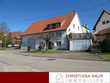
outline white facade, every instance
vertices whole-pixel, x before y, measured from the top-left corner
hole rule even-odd
[[[82,40],[70,40],[70,51],[84,51],[88,50],[92,43],[92,42],[91,38],[89,41],[89,39],[86,39]]]
[[[27,37],[26,39],[26,37],[22,40],[24,44],[23,43],[23,47],[26,47],[28,43],[31,43],[33,48],[35,49],[39,49],[40,44],[41,42],[46,43],[45,38],[48,37],[49,37],[49,42],[50,40],[52,44],[54,44],[53,47],[53,48],[58,49],[64,49],[72,51],[76,51],[87,50],[89,47],[91,43],[91,42],[90,40],[86,40],[85,38],[85,40],[81,40],[80,37],[77,41],[77,39],[71,40],[68,39],[67,36],[68,35],[71,33],[77,33],[75,34],[80,33],[87,33],[85,32],[84,32],[83,28],[80,23],[79,17],[77,13],[76,12],[72,19],[71,23],[69,25],[66,30],[54,32],[44,33],[45,34],[41,33],[39,38],[37,35],[35,37],[31,36],[33,37]],[[61,26],[65,23],[65,19],[61,24]],[[32,41],[29,41],[30,40]]]
[[[69,40],[69,50],[72,51],[84,51],[89,49],[87,48],[89,48],[91,44],[91,40],[87,39],[85,39],[81,40],[80,37],[78,40],[76,39]],[[80,33],[85,33],[90,32],[85,29],[85,30],[84,32],[84,28],[81,26],[78,14],[76,12],[75,15],[72,20],[68,28],[67,29],[66,34],[69,35],[71,33],[77,33],[75,34]]]
[[[77,13],[75,13],[75,15],[72,20],[72,21],[67,29],[66,34],[69,35],[71,33],[82,33],[83,32],[80,22],[79,17]]]
[[[104,12],[101,18],[100,19],[100,20],[96,26],[95,32],[97,33],[98,32],[105,29],[110,28],[110,14],[109,14],[105,12]],[[107,23],[107,21],[108,21],[108,22]]]

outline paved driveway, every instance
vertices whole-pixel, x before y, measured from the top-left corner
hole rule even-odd
[[[19,50],[4,50],[6,51],[0,50],[0,71],[39,71],[37,72],[42,71],[69,71],[73,72],[74,71],[79,71],[83,72],[86,71],[90,72],[93,71],[91,72],[109,71],[110,73],[110,62],[99,61],[95,61],[79,60],[63,59],[59,58],[61,59],[56,58],[40,57],[25,56],[25,54],[20,53]]]

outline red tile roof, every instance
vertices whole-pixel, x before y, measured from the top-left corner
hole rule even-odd
[[[13,39],[19,36],[23,35],[23,32],[10,32],[11,36],[12,40]]]
[[[75,15],[75,13],[73,12],[71,12],[69,13],[64,16],[59,16],[45,20],[43,20],[33,23],[26,31],[23,35],[27,35],[35,33],[40,33],[47,32],[56,31],[63,30],[67,29],[67,28],[71,22],[73,18]],[[54,23],[56,22],[60,22],[61,24],[62,25],[58,28],[46,30],[43,29],[49,24]]]

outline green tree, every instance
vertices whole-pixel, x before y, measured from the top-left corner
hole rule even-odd
[[[1,23],[0,24],[0,41],[2,41],[2,47],[7,47],[7,44],[11,41],[10,38],[10,32],[8,31],[10,31],[8,26],[7,23],[3,22]]]
[[[110,52],[110,39],[104,39],[103,42],[100,43],[102,53],[103,52]]]

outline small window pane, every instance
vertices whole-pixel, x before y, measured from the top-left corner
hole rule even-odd
[[[73,24],[73,29],[75,26],[75,24]]]
[[[61,46],[61,41],[57,41],[57,46]]]
[[[70,28],[67,30],[70,31]]]
[[[102,23],[104,26],[105,22],[105,21],[103,21]]]
[[[79,26],[78,25],[78,30],[80,30]]]
[[[110,23],[109,19],[108,21],[107,19],[106,23]]]

